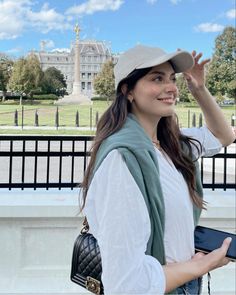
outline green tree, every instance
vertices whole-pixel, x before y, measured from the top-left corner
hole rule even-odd
[[[43,77],[43,71],[42,71],[38,57],[34,54],[30,54],[27,58],[26,67],[26,71],[28,74],[28,80],[26,86],[26,94],[28,94],[31,98],[32,100],[34,92],[38,92],[41,91],[41,85]]]
[[[26,75],[25,70],[26,60],[27,59],[21,58],[15,62],[13,68],[12,74],[9,80],[8,87],[11,91],[16,92],[20,94],[20,103],[21,105],[22,97],[22,96],[25,90],[25,85]]]
[[[222,33],[216,38],[215,43],[215,49],[212,60],[209,66],[207,76],[207,85],[211,93],[214,95],[221,97],[226,95],[235,99],[236,95],[236,84],[235,80],[236,72],[236,29],[233,27],[226,27]]]
[[[54,67],[50,67],[44,71],[44,76],[42,82],[42,90],[43,92],[48,94],[51,93],[58,95],[64,95],[67,85],[63,74],[62,74],[60,70],[59,70]]]
[[[11,91],[17,92],[19,93],[21,98],[20,103],[21,103],[22,98],[23,94],[29,95],[32,100],[33,94],[34,92],[38,92],[40,90],[40,86],[43,75],[43,73],[41,69],[39,61],[36,55],[32,54],[31,54],[26,58],[21,58],[14,63],[12,74],[9,81],[8,86]]]
[[[10,78],[13,62],[9,57],[3,54],[1,54],[0,57],[0,89],[3,93],[3,97],[2,99],[4,102],[5,98],[7,89],[7,85]]]
[[[192,102],[193,100],[193,98],[191,94],[188,89],[186,80],[182,74],[178,74],[177,77],[176,85],[177,85],[179,92],[179,101],[182,102]]]
[[[109,60],[105,63],[104,63],[101,71],[96,77],[93,82],[94,82],[94,88],[97,94],[101,96],[105,96],[107,99],[108,102],[109,100],[109,99],[114,97],[115,93],[115,88],[114,69],[114,65],[112,61],[110,60]]]

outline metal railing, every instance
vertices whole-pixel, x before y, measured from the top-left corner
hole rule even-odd
[[[35,189],[40,188],[59,188],[68,188],[72,189],[81,184],[89,159],[90,153],[89,151],[93,137],[91,136],[29,136],[24,135],[20,136],[0,135],[0,188],[6,188],[10,189],[15,188],[31,188]],[[202,158],[200,161],[201,177],[204,188],[217,189],[235,189],[235,142],[228,148],[224,148],[222,152],[210,158]]]
[[[224,147],[221,152],[217,154],[212,157],[201,157],[200,162],[201,180],[204,188],[209,188],[213,190],[216,189],[236,189],[235,177],[236,165],[236,139],[233,144],[228,147]]]
[[[22,188],[47,188],[45,189],[56,188],[60,189],[65,187],[73,189],[81,183],[87,164],[89,154],[89,147],[92,140],[92,136],[0,136],[0,188]]]

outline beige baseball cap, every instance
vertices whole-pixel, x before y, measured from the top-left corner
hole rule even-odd
[[[193,57],[189,52],[185,51],[179,50],[173,53],[167,53],[160,48],[156,47],[151,47],[140,45],[138,45],[130,49],[125,52],[120,56],[118,61],[114,68],[115,82],[115,86],[117,89],[118,84],[124,79],[133,71],[136,69],[141,69],[156,66],[165,62],[170,61],[176,73],[182,72],[192,67],[194,63]]]

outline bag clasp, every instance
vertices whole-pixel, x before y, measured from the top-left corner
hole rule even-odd
[[[85,282],[86,288],[87,290],[93,293],[98,295],[100,294],[101,286],[99,281],[93,278],[88,276],[86,279],[86,284]]]

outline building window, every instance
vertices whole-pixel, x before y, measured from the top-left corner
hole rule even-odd
[[[68,61],[68,57],[66,57],[66,61]]]
[[[88,78],[90,81],[91,77],[91,73],[88,73]]]
[[[82,79],[85,79],[85,73],[82,73]]]
[[[88,82],[87,85],[87,90],[91,90],[91,82]]]
[[[81,84],[82,86],[81,87],[83,91],[85,88],[85,82],[83,82]]]

